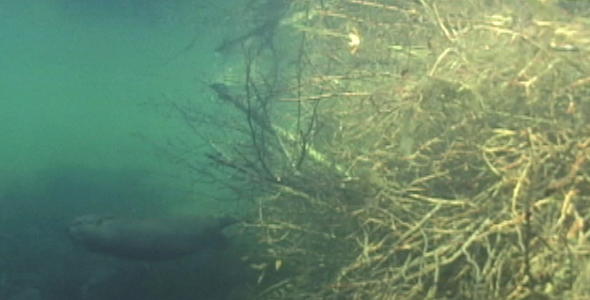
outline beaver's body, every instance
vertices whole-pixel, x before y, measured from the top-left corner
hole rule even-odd
[[[90,251],[106,254],[126,259],[143,260],[164,260],[178,258],[198,252],[213,244],[217,244],[224,239],[221,231],[226,227],[237,222],[233,217],[221,217],[193,216],[165,219],[133,218],[124,218],[105,215],[87,215],[76,219],[67,227],[68,234],[72,241],[85,247]]]

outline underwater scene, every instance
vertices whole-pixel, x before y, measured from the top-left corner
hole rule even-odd
[[[0,300],[572,300],[590,299],[590,1],[558,0],[0,0]]]

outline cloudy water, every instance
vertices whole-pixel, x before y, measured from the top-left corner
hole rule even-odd
[[[136,170],[151,174],[166,174],[175,173],[162,159],[154,156],[152,142],[159,143],[187,128],[177,118],[171,117],[162,109],[154,109],[152,103],[192,100],[205,106],[211,102],[211,95],[203,93],[203,83],[216,75],[216,69],[226,62],[214,54],[213,50],[219,41],[223,25],[228,25],[225,14],[231,9],[203,1],[63,0],[47,1],[35,0],[13,1],[0,3],[0,142],[0,182],[6,183],[16,178],[28,178],[37,176],[41,170],[66,167],[100,169],[114,172]],[[211,26],[216,20],[220,26]]]
[[[223,191],[213,190],[186,172],[186,168],[169,163],[169,158],[156,150],[173,138],[192,139],[187,126],[166,107],[171,103],[191,101],[206,110],[214,101],[205,84],[217,76],[217,70],[227,68],[228,58],[216,56],[213,49],[220,43],[226,29],[232,27],[227,15],[233,8],[230,2],[220,5],[216,1],[152,0],[4,0],[0,5],[0,299],[145,299],[158,294],[132,294],[154,274],[133,266],[126,275],[119,263],[90,256],[73,247],[65,234],[66,225],[76,216],[88,213],[107,213],[141,215],[158,215],[177,212],[209,214],[228,210],[216,200],[224,197]],[[174,279],[175,268],[164,268],[159,275],[176,281],[194,282],[202,273]],[[118,285],[124,279],[132,283]],[[116,275],[101,277],[103,273]]]

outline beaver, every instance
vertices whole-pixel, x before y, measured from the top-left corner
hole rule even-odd
[[[123,217],[108,215],[86,215],[76,218],[67,228],[67,233],[71,241],[86,248],[90,251],[130,260],[137,260],[148,261],[177,259],[203,250],[209,247],[224,244],[225,238],[222,233],[223,229],[239,221],[231,216],[216,217],[210,216],[186,216],[171,218],[147,218]]]

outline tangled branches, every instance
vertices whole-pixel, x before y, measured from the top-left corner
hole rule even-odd
[[[551,7],[531,7],[539,15],[537,20],[517,26],[509,11],[518,14],[520,8],[499,4],[492,8],[476,1],[464,2],[463,10],[423,1],[411,4],[382,1],[341,0],[313,10],[306,1],[295,2],[306,8],[304,20],[293,17],[293,27],[306,37],[305,70],[298,75],[294,92],[279,99],[287,103],[314,103],[315,117],[323,130],[314,135],[310,144],[332,162],[332,180],[314,176],[310,169],[300,168],[301,173],[326,183],[305,187],[287,184],[272,197],[259,200],[259,220],[250,225],[268,247],[265,258],[284,262],[296,275],[268,288],[263,294],[266,299],[302,299],[310,297],[330,299],[536,299],[570,294],[577,270],[572,261],[587,255],[586,224],[590,210],[584,199],[588,196],[586,167],[589,128],[583,124],[587,114],[578,108],[586,89],[587,66],[573,64],[580,53],[569,51],[571,44],[587,53],[580,31],[588,32],[580,25],[566,27],[549,14]]]
[[[575,275],[581,270],[573,262],[589,255],[587,221],[590,217],[587,162],[590,157],[587,101],[590,67],[584,59],[590,49],[585,37],[590,31],[584,22],[566,19],[555,7],[531,1],[514,5],[500,1],[461,1],[457,2],[373,0],[341,0],[327,1],[295,0],[275,32],[290,31],[285,42],[295,51],[283,58],[295,65],[260,75],[261,51],[245,51],[244,81],[236,87],[217,82],[210,86],[220,101],[235,109],[240,124],[232,127],[242,139],[239,145],[214,146],[210,158],[217,164],[269,193],[257,198],[250,213],[253,217],[244,229],[259,241],[259,254],[249,259],[259,272],[260,299],[545,299],[586,295]],[[534,12],[536,18],[525,17],[523,11]]]

